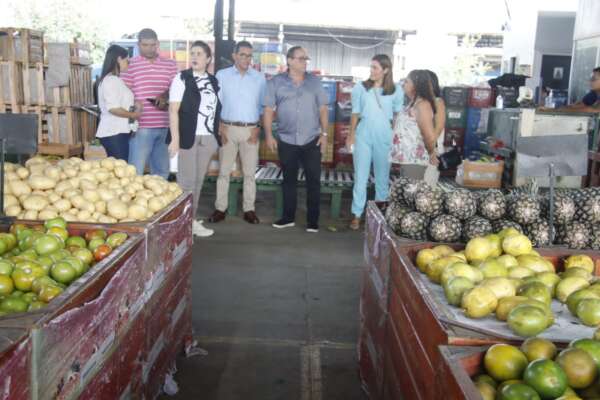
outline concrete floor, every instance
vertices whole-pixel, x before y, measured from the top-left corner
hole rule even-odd
[[[175,379],[180,387],[177,395],[160,399],[247,400],[259,399],[306,400],[365,400],[358,378],[356,350],[360,278],[363,255],[363,232],[350,232],[346,227],[348,219],[333,221],[329,219],[329,197],[324,195],[322,203],[321,231],[316,235],[304,232],[305,210],[299,210],[296,227],[280,231],[270,226],[274,219],[274,201],[272,193],[258,193],[257,213],[261,219],[261,225],[251,226],[236,216],[216,225],[205,224],[216,230],[214,237],[195,240],[193,280],[193,324],[199,347],[207,351],[207,355],[178,359]],[[205,216],[211,215],[214,193],[203,193],[199,214]],[[348,199],[344,199],[344,211],[349,209]],[[299,200],[299,207],[303,208],[304,200]]]

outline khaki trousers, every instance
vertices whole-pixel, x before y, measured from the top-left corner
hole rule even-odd
[[[217,182],[217,195],[215,204],[215,208],[220,211],[225,212],[228,207],[228,199],[230,176],[239,151],[243,175],[243,212],[255,211],[256,186],[255,183],[255,174],[259,158],[258,151],[259,147],[258,142],[254,144],[247,143],[253,128],[249,127],[240,127],[227,125],[227,144],[224,144],[219,150],[219,161],[220,167],[219,176]]]
[[[182,189],[193,192],[193,214],[195,219],[202,187],[205,176],[212,156],[218,149],[218,143],[213,135],[197,135],[193,146],[189,149],[179,149],[177,180]]]

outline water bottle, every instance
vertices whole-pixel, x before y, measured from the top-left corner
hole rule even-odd
[[[503,97],[500,93],[496,98],[496,108],[499,109],[503,109],[504,107],[503,101],[504,101]]]
[[[548,96],[546,97],[545,102],[545,107],[550,108],[555,108],[554,94],[552,89],[550,92]]]

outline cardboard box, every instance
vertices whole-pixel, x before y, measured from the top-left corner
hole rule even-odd
[[[102,145],[93,145],[89,143],[84,143],[84,160],[90,161],[91,160],[101,160],[107,158],[107,153]]]
[[[504,165],[503,161],[487,163],[489,162],[473,162],[466,160],[464,160],[457,172],[456,182],[463,186],[471,188],[501,188]]]

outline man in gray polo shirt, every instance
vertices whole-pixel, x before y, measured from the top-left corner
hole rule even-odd
[[[294,227],[297,202],[297,178],[300,165],[304,168],[307,191],[307,232],[318,232],[320,194],[321,154],[325,152],[327,144],[328,116],[327,102],[328,98],[322,86],[319,78],[306,72],[309,58],[304,48],[297,46],[290,48],[287,54],[288,71],[277,75],[267,82],[267,89],[264,101],[264,127],[267,146],[273,151],[277,149],[283,172],[283,217],[272,225],[276,228]],[[276,109],[278,141],[273,137],[272,130],[273,115]]]

